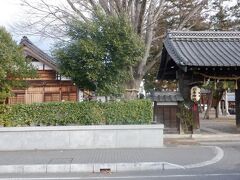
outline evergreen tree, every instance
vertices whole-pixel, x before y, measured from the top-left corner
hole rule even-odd
[[[0,27],[0,103],[4,103],[6,98],[10,96],[11,96],[11,91],[13,88],[24,87],[26,86],[26,82],[24,79],[32,77],[34,77],[35,73],[35,71],[30,64],[26,60],[24,56],[23,57],[23,52],[20,46],[17,45],[12,39],[10,34],[2,27]]]
[[[24,5],[30,9],[30,13],[35,15],[34,18],[29,18],[26,26],[35,28],[27,28],[35,31],[35,33],[41,33],[41,35],[45,34],[47,36],[60,38],[65,36],[66,30],[72,20],[77,19],[86,23],[91,23],[96,12],[100,9],[106,16],[117,16],[122,14],[126,15],[135,33],[143,40],[145,48],[143,50],[143,54],[144,54],[140,60],[129,68],[128,74],[130,74],[130,79],[124,84],[125,88],[125,98],[132,99],[137,97],[136,95],[144,76],[150,72],[152,68],[158,66],[160,55],[161,57],[163,36],[168,28],[172,26],[172,30],[185,30],[197,25],[200,21],[201,13],[205,6],[206,6],[207,0],[183,0],[179,1],[173,0],[76,0],[66,0],[66,6],[52,4],[51,1],[45,0],[38,1],[22,0]],[[160,26],[161,18],[164,25],[164,27]],[[24,33],[26,33],[26,28],[24,28]]]
[[[212,3],[212,11],[213,9],[216,13],[212,16],[210,18],[210,25],[211,29],[215,30],[219,30],[224,31],[231,29],[231,21],[229,17],[231,15],[228,13],[229,9],[228,8],[223,6],[223,1],[221,0],[214,0]]]
[[[74,21],[70,27],[68,35],[70,39],[70,43],[65,43],[60,45],[55,52],[55,56],[59,61],[60,68],[63,74],[72,78],[75,83],[79,86],[91,90],[96,90],[98,94],[107,96],[108,95],[117,95],[123,93],[124,85],[131,77],[132,66],[138,63],[142,55],[143,55],[144,47],[142,40],[134,31],[128,20],[124,15],[120,16],[107,16],[101,13],[97,13],[91,22]]]
[[[239,32],[240,28],[240,1],[238,0],[236,4],[235,5],[231,7],[229,13],[230,11],[230,17],[232,21],[232,22],[231,26],[232,24],[231,30],[238,30]]]

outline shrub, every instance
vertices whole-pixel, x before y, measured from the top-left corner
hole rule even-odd
[[[106,119],[106,124],[149,124],[152,120],[152,108],[151,101],[145,100],[135,100],[131,101],[111,102],[102,105],[106,106],[104,108],[104,116]]]
[[[31,104],[29,105],[25,104],[11,105],[12,106],[5,105],[0,106],[0,125],[5,126],[43,126],[70,125],[88,125],[111,124],[149,124],[152,120],[152,110],[151,101],[145,100],[132,100],[134,101],[110,102],[106,103],[94,102],[82,102],[78,103],[68,102],[42,103]]]
[[[182,126],[184,132],[187,133],[188,133],[193,130],[194,127],[195,129],[195,123],[193,117],[193,113],[191,109],[191,105],[184,103],[183,103],[179,105],[179,111],[176,115],[180,120],[180,122]]]

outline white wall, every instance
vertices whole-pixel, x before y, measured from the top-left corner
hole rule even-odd
[[[108,148],[158,148],[163,146],[163,125],[100,125],[98,126],[69,126],[47,127],[24,127],[0,128],[0,151],[18,150],[55,149],[85,149]]]
[[[34,61],[35,62],[31,62],[31,63],[35,69],[36,68],[38,70],[43,70],[43,63]]]

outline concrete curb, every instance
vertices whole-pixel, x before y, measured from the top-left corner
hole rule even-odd
[[[165,162],[147,162],[125,163],[101,163],[79,164],[49,164],[21,165],[0,165],[0,174],[5,173],[17,173],[21,174],[34,173],[75,173],[86,172],[91,173],[103,171],[119,172],[130,171],[156,170],[179,169],[188,169],[202,167],[216,163],[222,159],[224,155],[224,153],[222,149],[216,146],[206,146],[212,148],[215,154],[215,156],[211,159],[210,160],[194,164],[186,165],[181,165]]]
[[[141,162],[137,163],[108,163],[86,164],[52,164],[44,165],[46,164],[26,165],[0,165],[0,174],[7,173],[17,173],[21,174],[34,173],[78,173],[83,172],[90,173],[99,172],[103,170],[114,172],[136,171],[147,170],[156,170],[177,169],[185,169],[183,166],[166,162]]]
[[[221,133],[223,134],[166,134],[165,133],[164,138],[173,139],[180,139],[189,138],[198,140],[199,139],[216,140],[240,140],[240,134],[227,134]]]
[[[230,140],[235,139],[240,140],[240,134],[221,134],[207,135],[208,134],[204,135],[198,134],[194,134],[193,133],[192,138],[197,139],[213,139],[224,140],[224,139],[228,140],[228,139]]]

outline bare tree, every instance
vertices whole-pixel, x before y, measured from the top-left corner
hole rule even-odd
[[[136,97],[136,93],[145,74],[158,62],[161,55],[162,43],[166,28],[164,28],[164,31],[159,32],[161,21],[168,18],[169,12],[174,13],[175,19],[179,19],[175,23],[174,30],[182,30],[191,28],[197,21],[196,19],[202,11],[208,0],[183,0],[191,4],[191,8],[179,10],[176,14],[174,7],[178,7],[178,10],[181,9],[181,1],[165,0],[66,0],[59,4],[54,4],[47,0],[32,1],[28,0],[22,0],[22,5],[28,8],[29,12],[28,13],[33,17],[25,23],[25,31],[30,28],[30,32],[43,36],[60,39],[65,39],[64,36],[66,32],[68,23],[73,19],[77,19],[83,21],[91,21],[91,17],[99,9],[108,15],[117,15],[123,13],[127,15],[135,31],[145,42],[145,51],[143,57],[136,66],[130,68],[131,74],[131,80],[126,85],[126,94],[127,98],[132,98]]]

